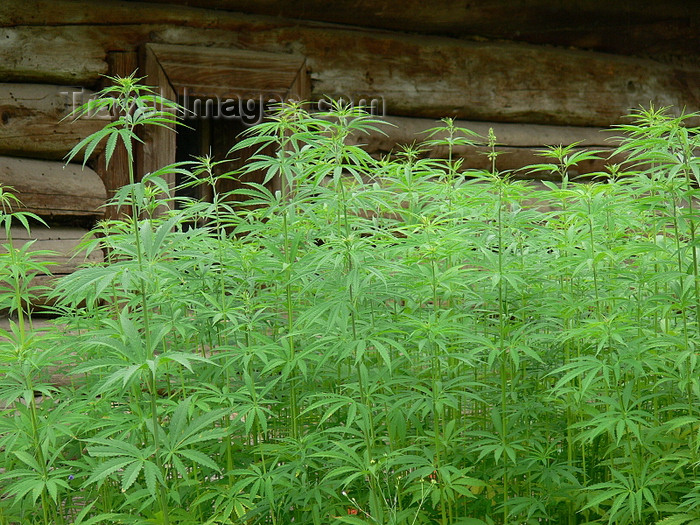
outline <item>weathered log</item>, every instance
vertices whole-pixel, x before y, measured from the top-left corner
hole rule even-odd
[[[0,154],[52,159],[61,159],[82,139],[100,129],[110,120],[107,115],[96,115],[90,118],[82,118],[77,120],[66,118],[73,110],[92,96],[92,92],[68,86],[29,84],[0,84]],[[93,154],[98,154],[101,148],[97,148]]]
[[[0,29],[0,78],[9,82],[39,82],[88,86],[97,83],[101,75],[107,73],[107,66],[104,48],[94,36],[99,34],[97,30],[88,31],[87,36],[83,30],[76,31],[69,28],[61,28],[56,31],[46,28],[24,27]]]
[[[486,141],[489,133],[489,129],[493,129],[498,144],[519,147],[540,147],[552,145],[568,145],[579,142],[581,146],[596,146],[609,147],[617,145],[616,133],[609,128],[566,126],[456,120],[453,123],[455,127],[467,129],[479,135],[474,140]],[[385,116],[380,119],[387,125],[378,125],[382,133],[358,134],[353,136],[353,142],[365,144],[370,151],[390,151],[394,144],[409,144],[415,141],[420,142],[428,139],[427,130],[446,126],[442,122],[424,118]],[[447,133],[440,132],[430,137],[434,139],[446,138]]]
[[[457,120],[454,125],[477,133],[477,137],[467,136],[478,145],[457,145],[452,148],[452,160],[463,159],[462,169],[489,170],[492,166],[488,157],[489,149],[484,146],[491,128],[496,136],[496,146],[494,151],[498,154],[496,164],[497,170],[513,172],[520,177],[528,177],[528,170],[522,169],[528,165],[553,161],[542,157],[541,152],[548,146],[566,146],[575,145],[572,150],[593,149],[600,151],[599,158],[583,161],[574,169],[570,170],[570,175],[581,175],[606,171],[606,164],[623,161],[622,157],[609,158],[619,141],[612,130],[603,128],[564,126],[465,121]],[[362,145],[363,149],[375,157],[400,152],[403,146],[409,146],[415,143],[425,157],[435,159],[447,159],[450,151],[446,145],[424,145],[425,140],[446,138],[445,131],[429,136],[426,130],[441,126],[442,123],[427,119],[390,116],[382,118],[388,125],[379,127],[383,131],[354,135],[346,142],[351,145]],[[550,178],[547,173],[538,172],[537,178]]]
[[[507,173],[517,179],[532,179],[557,181],[561,179],[560,173],[552,171],[535,171],[528,166],[542,163],[557,164],[555,159],[542,157],[541,153],[543,148],[497,146],[493,150],[496,154],[495,169],[503,175]],[[567,170],[570,178],[581,176],[590,177],[609,174],[608,166],[612,164],[621,164],[625,159],[620,156],[613,156],[614,150],[610,148],[596,148],[597,158],[583,160]],[[459,171],[473,170],[482,171],[491,171],[493,167],[491,160],[488,155],[492,152],[489,148],[476,146],[465,146],[454,149],[452,157],[453,161],[461,161]],[[420,156],[437,160],[444,160],[448,158],[447,149],[441,146],[436,148],[427,148]],[[588,148],[574,147],[570,153],[575,153]],[[375,157],[382,156],[384,152],[370,152]],[[398,146],[393,151],[401,151]]]
[[[0,182],[5,186],[11,187],[22,202],[21,210],[29,211],[44,217],[61,216],[97,216],[104,213],[98,208],[105,203],[106,193],[103,182],[93,170],[72,164],[65,165],[61,162],[7,157],[0,157]]]
[[[700,109],[700,70],[674,67],[648,60],[597,53],[502,42],[472,42],[455,39],[349,29],[312,23],[220,13],[216,29],[202,29],[193,10],[186,10],[180,23],[148,24],[151,5],[134,2],[114,3],[144,21],[144,25],[123,25],[31,27],[21,26],[0,30],[0,75],[13,81],[74,82],[92,86],[107,69],[105,57],[107,51],[130,51],[146,41],[278,52],[292,52],[306,56],[312,73],[312,98],[344,96],[352,100],[369,97],[383,99],[387,113],[438,118],[445,116],[482,120],[604,126],[617,121],[633,108],[653,102],[660,106],[686,107],[689,111]],[[101,4],[89,4],[95,18],[109,19],[107,8]]]
[[[89,231],[83,228],[75,227],[48,227],[34,224],[29,232],[18,226],[12,226],[11,231],[13,246],[18,248],[29,242],[33,241],[30,250],[35,251],[48,250],[50,254],[41,256],[41,260],[49,263],[48,269],[52,275],[57,276],[73,273],[78,267],[87,263],[97,263],[103,261],[103,250],[95,250],[88,254],[79,246],[87,238]],[[3,231],[2,236],[3,242],[7,242]]]
[[[394,0],[335,0],[331,3],[323,0],[154,0],[162,5],[151,4],[148,9],[150,23],[179,23],[185,18],[201,27],[219,27],[221,10],[383,29],[458,37],[474,36],[589,49],[620,54],[665,53],[677,55],[693,54],[700,46],[700,12],[695,4],[686,0],[638,0],[634,4],[601,0],[571,0],[567,2],[494,0],[466,3],[461,0],[446,0],[438,3],[419,0],[405,0],[399,7]],[[119,1],[105,0],[86,9],[85,2],[44,0],[28,2],[6,2],[0,5],[0,18],[7,25],[66,25],[96,23],[103,12],[109,10],[109,21],[114,24],[141,23],[140,15]],[[180,4],[174,10],[171,4]]]
[[[549,0],[529,0],[525,2],[514,2],[510,0],[492,0],[466,3],[461,0],[426,2],[422,0],[409,0],[398,5],[395,0],[334,0],[331,4],[324,0],[284,1],[274,0],[153,0],[159,3],[177,3],[195,6],[298,19],[304,19],[407,32],[428,33],[445,36],[466,37],[477,35],[481,37],[523,41],[531,43],[575,47],[622,54],[656,53],[693,54],[700,48],[700,10],[685,0],[666,1],[650,0],[638,0],[633,4],[603,0],[570,0],[566,2],[553,2]]]
[[[542,149],[499,146],[493,149],[497,155],[495,164],[496,168],[501,174],[508,173],[517,179],[561,180],[561,176],[558,172],[540,171],[534,171],[527,166],[544,163],[557,164],[556,160],[541,156]],[[596,148],[598,158],[583,160],[567,170],[568,175],[571,179],[579,177],[607,176],[610,171],[607,167],[611,164],[619,164],[625,159],[619,156],[612,157],[614,150],[610,148]],[[465,170],[484,170],[489,172],[492,168],[491,161],[488,156],[489,149],[484,147],[472,147],[459,152],[452,157],[456,159],[463,159],[460,169]],[[445,159],[444,150],[437,152],[430,152],[428,157]],[[575,153],[587,148],[574,147],[570,153]]]
[[[48,227],[40,225],[33,225],[30,232],[21,227],[11,227],[13,246],[20,248],[31,241],[30,251],[48,251],[49,253],[35,255],[35,259],[48,263],[46,270],[50,273],[39,273],[33,276],[30,283],[31,287],[40,288],[44,291],[50,291],[55,285],[56,280],[77,270],[81,265],[101,263],[104,259],[103,250],[94,250],[88,253],[81,245],[84,241],[91,238],[87,229],[75,227]],[[51,305],[52,301],[38,292],[32,302],[32,307],[41,311],[43,307]],[[4,282],[0,287],[0,293],[6,293],[5,289],[10,285]],[[3,231],[0,237],[1,242],[8,242]],[[0,252],[5,252],[4,247],[0,247]]]
[[[224,48],[217,48],[160,44],[148,44],[147,48],[154,54],[169,83],[178,95],[210,97],[218,96],[225,100],[230,98],[240,100],[257,98],[263,103],[268,100],[262,96],[269,96],[276,101],[286,100],[291,96],[290,89],[302,70],[306,76],[304,57],[287,53],[272,53]],[[305,100],[309,100],[307,92]]]
[[[41,319],[32,319],[31,324],[32,329],[38,332],[47,332],[56,329],[61,330],[61,328],[56,328],[55,324],[49,320],[39,318]],[[7,331],[11,331],[12,324],[17,324],[18,322],[17,318],[3,317],[0,316],[0,329]]]

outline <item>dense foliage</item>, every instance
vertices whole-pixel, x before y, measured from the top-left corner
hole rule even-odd
[[[596,182],[569,181],[569,170],[597,153],[567,146],[542,150],[543,163],[524,170],[560,180],[541,189],[497,171],[496,137],[480,138],[446,120],[426,140],[449,150],[448,161],[423,159],[413,147],[391,160],[375,160],[345,139],[381,125],[363,112],[339,107],[320,115],[290,104],[256,127],[233,150],[274,144],[276,154],[255,156],[245,167],[282,179],[281,192],[256,184],[222,195],[215,181],[222,165],[208,158],[168,167],[121,189],[111,204],[132,211],[122,219],[99,223],[88,249],[105,249],[106,261],[62,279],[53,294],[60,321],[52,331],[33,329],[31,276],[49,270],[29,245],[14,247],[8,242],[0,259],[1,305],[15,315],[10,330],[1,332],[0,524],[134,523],[185,524],[514,524],[519,523],[700,524],[700,285],[697,231],[698,131],[662,111],[644,110],[619,129],[629,163]],[[127,77],[84,110],[105,106],[121,117],[102,132],[78,145],[72,156],[106,138],[108,155],[125,144],[130,155],[140,125],[167,125],[173,117],[159,101]],[[454,146],[482,141],[492,149],[493,170],[466,173],[451,153]],[[212,202],[171,201],[162,176],[177,172],[191,185],[209,185]],[[27,224],[28,215],[10,211],[14,200],[4,191],[2,225]]]

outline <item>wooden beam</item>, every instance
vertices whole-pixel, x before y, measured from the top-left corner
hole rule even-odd
[[[0,78],[8,82],[34,82],[81,85],[89,87],[97,83],[101,75],[107,73],[106,53],[104,43],[86,37],[85,31],[79,31],[80,35],[76,41],[71,39],[72,32],[68,27],[56,32],[52,31],[46,32],[46,28],[34,27],[0,28]],[[97,34],[96,28],[86,33]]]
[[[103,213],[99,208],[106,200],[106,192],[102,180],[92,169],[72,164],[65,165],[61,162],[7,157],[0,157],[0,184],[11,187],[22,202],[21,210],[32,212],[43,217],[66,216],[97,216]]]
[[[162,67],[169,72],[168,77],[174,81],[190,83],[197,78],[191,78],[197,71],[201,74],[212,74],[217,71],[225,72],[230,70],[255,72],[273,70],[281,75],[281,78],[269,80],[276,83],[275,88],[288,86],[305,57],[297,55],[233,49],[192,47],[184,48],[180,45],[156,44],[150,44],[151,49],[155,52]],[[174,67],[191,66],[191,70],[183,69],[183,73],[176,73]]]
[[[564,126],[455,120],[454,125],[460,128],[465,128],[475,133],[484,139],[488,136],[489,129],[493,129],[499,144],[520,147],[540,147],[550,145],[568,145],[578,141],[583,146],[599,146],[610,147],[617,144],[614,131],[606,128],[594,127]],[[353,142],[366,144],[373,151],[390,151],[395,144],[409,144],[416,141],[420,142],[427,138],[426,130],[442,126],[441,122],[433,119],[390,116],[380,118],[386,125],[379,127],[383,133],[353,136]],[[443,132],[434,135],[434,138],[443,138],[447,135]]]
[[[308,101],[311,97],[311,90],[308,66],[305,59],[300,66],[292,83],[288,93],[288,98],[299,101]]]
[[[531,171],[527,166],[543,163],[557,163],[554,159],[541,156],[542,149],[520,147],[498,146],[493,150],[497,153],[496,164],[496,170],[503,175],[507,173],[518,179],[532,179],[557,181],[562,179],[558,172]],[[614,150],[610,148],[597,148],[599,158],[581,161],[574,167],[568,168],[568,175],[572,180],[576,177],[606,176],[610,173],[607,167],[612,164],[621,163],[624,159],[618,156],[612,157]],[[491,161],[487,155],[491,151],[484,147],[471,147],[462,150],[453,155],[453,159],[464,159],[460,170],[480,170],[491,171]],[[427,155],[431,158],[446,158],[443,152],[431,152]],[[587,148],[576,147],[571,150],[572,154]]]
[[[464,121],[457,120],[454,125],[477,133],[480,137],[472,137],[473,141],[485,144],[489,129],[493,129],[497,142],[495,150],[498,155],[496,163],[497,170],[511,172],[522,179],[534,176],[521,168],[533,164],[547,162],[540,154],[547,146],[569,145],[576,144],[573,150],[590,149],[600,150],[599,159],[584,161],[569,173],[573,176],[607,171],[605,165],[622,162],[622,157],[609,158],[619,141],[612,130],[603,128]],[[422,156],[434,159],[446,159],[450,156],[447,146],[425,146],[420,144],[429,138],[426,130],[440,126],[440,122],[428,119],[400,117],[383,117],[388,126],[381,126],[382,133],[376,132],[366,135],[354,135],[347,140],[348,145],[360,145],[374,157],[400,152],[403,146],[415,144],[423,150]],[[452,155],[453,160],[462,159],[461,169],[490,170],[491,163],[488,157],[489,149],[484,146],[453,146]],[[558,177],[539,172],[536,177],[554,179]],[[432,135],[432,139],[445,138],[445,132]]]
[[[195,46],[148,44],[176,94],[197,97],[218,97],[222,100],[238,100],[253,99],[264,103],[269,100],[280,101],[285,100],[290,87],[295,81],[304,62],[304,57],[290,54],[245,51],[227,48],[207,48]]]
[[[94,94],[90,91],[77,89],[70,86],[31,84],[12,84],[2,83],[0,87],[0,155],[15,155],[51,159],[61,159],[82,139],[100,129],[110,120],[108,116],[96,116],[92,118],[83,118],[76,121],[71,119],[63,120],[74,108],[85,102]],[[99,153],[99,147],[93,154]]]
[[[29,241],[35,241],[31,247],[31,251],[47,250],[53,253],[46,256],[42,256],[42,260],[50,263],[49,270],[55,276],[64,275],[72,273],[82,265],[89,263],[93,264],[104,261],[102,250],[96,250],[87,255],[80,247],[81,243],[89,237],[89,231],[83,228],[73,227],[49,227],[37,225],[32,227],[29,233],[22,227],[11,227],[11,233],[14,246],[19,248]]]
[[[149,20],[153,23],[180,23],[183,19],[196,20],[200,27],[215,28],[221,26],[224,10],[286,18],[297,21],[310,20],[398,31],[458,37],[482,37],[588,49],[619,54],[642,54],[661,53],[679,55],[697,54],[700,44],[700,10],[695,2],[684,0],[638,0],[634,2],[611,2],[607,0],[570,0],[566,2],[553,2],[549,0],[532,0],[516,2],[512,0],[482,0],[478,2],[465,2],[461,0],[445,0],[440,2],[380,0],[282,0],[151,0],[148,6]],[[109,11],[109,21],[114,24],[134,24],[143,21],[137,9],[124,8],[125,3],[113,0],[103,0],[86,8],[85,2],[60,0],[6,1],[0,7],[0,18],[8,25],[70,25],[95,23],[99,11]]]
[[[38,27],[19,26],[0,30],[0,75],[14,81],[34,80],[76,82],[86,86],[95,83],[107,69],[104,57],[107,51],[130,50],[147,41],[163,43],[206,46],[305,55],[312,74],[311,95],[318,100],[325,96],[372,97],[383,99],[387,113],[437,118],[445,116],[478,120],[605,126],[620,121],[620,116],[641,105],[686,107],[690,111],[700,109],[700,69],[674,67],[649,60],[565,49],[499,42],[471,42],[448,38],[348,29],[312,23],[249,16],[221,12],[215,29],[196,27],[202,23],[193,10],[185,10],[180,24],[149,24],[152,5],[138,2],[117,2],[110,5],[143,21],[142,25],[98,25]],[[90,7],[93,19],[108,20],[112,13],[106,5],[77,2]]]
[[[81,244],[86,240],[93,238],[87,229],[76,227],[48,227],[40,225],[33,225],[29,233],[23,227],[11,227],[11,233],[14,247],[20,248],[28,242],[32,242],[30,251],[41,251],[45,250],[52,253],[41,255],[40,260],[50,263],[47,269],[51,274],[36,274],[31,281],[31,286],[40,286],[49,289],[53,288],[57,279],[61,277],[72,273],[85,264],[98,264],[104,260],[104,254],[102,250],[95,250],[87,254]],[[32,307],[41,311],[42,307],[53,304],[45,297],[38,297],[32,303]],[[4,230],[0,234],[1,242],[7,242]],[[5,282],[0,288],[7,287]],[[0,247],[0,252],[5,250]]]
[[[549,0],[532,0],[517,2],[510,0],[481,0],[477,2],[465,2],[461,0],[446,0],[439,2],[427,2],[423,0],[334,0],[331,4],[325,0],[152,0],[162,4],[185,4],[189,6],[274,16],[300,20],[311,20],[397,31],[457,37],[478,37],[581,48],[613,53],[637,55],[654,53],[695,54],[700,47],[700,8],[686,0],[637,0],[633,3],[604,0],[569,0],[565,2],[553,2]]]

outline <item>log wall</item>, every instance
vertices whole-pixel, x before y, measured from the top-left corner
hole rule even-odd
[[[13,12],[13,26],[0,29],[0,77],[15,82],[49,82],[93,86],[108,69],[106,56],[109,51],[130,51],[147,42],[222,47],[305,55],[312,72],[312,96],[317,99],[327,95],[382,96],[389,114],[438,118],[446,116],[478,120],[590,126],[607,126],[641,104],[671,105],[700,110],[700,69],[667,65],[651,60],[592,52],[508,42],[480,42],[432,36],[421,36],[259,16],[111,0],[98,3],[61,0],[52,3],[52,26],[37,26],[23,0],[6,0],[5,7]],[[116,20],[113,25],[104,25],[103,20]]]
[[[31,281],[30,286],[50,288],[56,279],[72,273],[82,265],[99,263],[103,261],[103,253],[100,249],[88,253],[81,247],[84,241],[91,238],[89,229],[71,226],[55,227],[49,227],[38,225],[33,225],[29,234],[23,227],[11,227],[11,234],[14,248],[20,248],[31,241],[30,251],[48,251],[49,255],[42,255],[41,260],[46,261],[48,265],[47,269],[51,274],[36,274]],[[36,311],[41,312],[52,303],[38,294],[32,305]],[[3,283],[0,287],[0,294],[8,285]],[[4,247],[0,247],[0,253],[5,251]],[[0,321],[0,327],[4,324]]]
[[[46,218],[61,217],[82,217],[87,216],[96,217],[102,214],[100,208],[105,202],[106,192],[102,181],[94,170],[74,164],[65,165],[61,162],[9,157],[0,157],[0,181],[3,185],[11,187],[20,198],[22,205],[18,210],[31,212]]]
[[[607,164],[611,162],[623,162],[623,157],[611,157],[620,140],[610,128],[541,125],[535,124],[501,123],[456,120],[453,125],[476,132],[485,142],[491,128],[494,132],[497,142],[495,149],[497,156],[496,168],[502,172],[510,172],[520,178],[530,178],[529,173],[521,168],[528,165],[544,162],[540,153],[548,146],[578,144],[574,149],[598,150],[600,159],[583,161],[576,170],[570,172],[570,176],[600,172],[605,173]],[[397,146],[407,146],[424,141],[429,137],[426,131],[436,126],[436,122],[430,119],[401,117],[385,117],[386,125],[381,127],[381,131],[352,137],[349,144],[360,145],[373,156],[378,157],[397,151]],[[485,146],[453,146],[452,159],[463,159],[463,166],[478,170],[487,170],[491,168],[491,163],[487,156],[488,150]],[[447,146],[421,146],[425,158],[444,159],[448,157]],[[433,139],[444,138],[445,133],[432,135]],[[544,178],[539,173],[538,178]]]
[[[94,93],[89,90],[82,90],[66,85],[1,83],[0,88],[0,154],[49,159],[62,159],[83,138],[100,129],[110,120],[106,117],[85,118],[77,120],[66,118],[74,106],[86,101]]]
[[[487,12],[480,8],[458,13],[464,20],[450,19],[454,9],[441,10],[422,2],[408,2],[404,13],[384,14],[384,21],[369,20],[359,11],[376,8],[376,2],[343,0],[335,7],[312,0],[333,12],[306,16],[274,0],[178,1],[168,2],[61,0],[4,0],[0,5],[0,183],[19,190],[26,209],[49,219],[61,218],[62,223],[100,217],[104,198],[127,180],[125,152],[118,150],[111,166],[107,168],[98,148],[84,170],[72,164],[65,168],[61,160],[76,143],[105,124],[108,117],[59,122],[75,105],[72,93],[90,94],[104,85],[104,74],[127,75],[137,66],[147,44],[172,44],[218,48],[225,56],[229,50],[264,52],[304,59],[310,73],[312,101],[338,96],[351,101],[374,100],[395,128],[387,128],[387,134],[357,138],[375,156],[422,138],[420,132],[435,125],[435,118],[452,117],[466,120],[458,124],[485,135],[492,126],[499,142],[498,169],[511,170],[537,161],[537,150],[543,146],[578,142],[609,152],[615,147],[599,129],[623,121],[622,116],[642,105],[673,106],[691,111],[700,110],[700,70],[697,58],[684,62],[664,63],[646,58],[511,41],[489,40],[461,33],[482,26]],[[453,152],[472,168],[487,168],[487,160],[480,148],[459,148]],[[602,160],[581,167],[582,173],[604,169]],[[589,46],[602,50],[635,51],[624,42],[619,47]],[[692,42],[696,31],[663,42]],[[446,155],[444,148],[431,148],[426,154],[437,159]],[[529,42],[541,43],[541,31],[533,29]],[[657,24],[646,36],[668,31]],[[206,8],[248,9],[252,14]],[[503,27],[502,16],[498,18],[489,28]],[[68,247],[72,243],[62,237],[55,241]],[[437,34],[407,34],[405,29]],[[462,28],[461,32],[446,29],[446,24]],[[501,2],[503,9],[510,11],[511,2]],[[569,29],[556,28],[560,37]],[[528,23],[537,28],[537,18]]]
[[[88,238],[89,233],[87,229],[76,227],[48,227],[36,225],[31,230],[30,235],[23,227],[12,227],[11,232],[14,247],[19,248],[29,241],[34,241],[31,247],[32,251],[48,250],[53,253],[43,258],[50,263],[49,269],[53,275],[58,276],[72,273],[81,265],[88,263],[97,263],[103,261],[103,255],[101,251],[94,251],[88,254],[81,248],[81,243]]]
[[[477,35],[492,39],[525,41],[531,43],[588,49],[620,54],[656,53],[693,54],[700,48],[700,12],[696,2],[685,0],[637,0],[630,2],[603,0],[569,0],[562,2],[547,0],[481,0],[477,2],[466,2],[462,0],[442,0],[438,2],[427,2],[423,0],[402,0],[399,5],[395,0],[333,0],[331,10],[327,0],[284,1],[272,0],[152,0],[162,4],[176,4],[276,16],[300,20],[304,19],[389,30],[468,38]]]

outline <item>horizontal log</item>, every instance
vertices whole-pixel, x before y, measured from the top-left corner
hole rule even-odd
[[[203,28],[225,28],[227,14],[215,8],[203,9],[189,5],[181,5],[174,9],[171,5],[158,5],[150,2],[146,3],[135,0],[101,0],[99,4],[88,0],[32,0],[32,4],[18,0],[5,0],[0,6],[0,27],[31,26],[91,25],[106,21],[104,17],[109,13],[109,23],[115,25],[131,25],[144,23],[155,24],[178,24],[184,21]],[[244,10],[233,10],[240,13]]]
[[[231,99],[240,100],[258,97],[262,94],[273,96],[275,100],[285,100],[291,87],[305,64],[304,57],[281,53],[273,53],[242,51],[233,49],[155,44],[148,45],[175,92],[182,95],[211,97],[218,96],[223,100]]]
[[[556,181],[562,178],[557,172],[535,171],[527,167],[540,163],[557,164],[556,160],[541,156],[541,148],[496,146],[493,151],[497,154],[495,165],[497,171],[502,174],[508,173],[517,179],[532,179]],[[613,156],[614,150],[609,148],[596,148],[598,158],[581,161],[567,170],[570,178],[581,176],[588,177],[609,173],[608,166],[612,164],[621,164],[625,159],[620,156]],[[461,160],[460,171],[472,170],[483,171],[492,171],[492,163],[488,155],[491,151],[488,147],[458,147],[452,157],[453,161]],[[422,157],[438,160],[446,160],[448,156],[445,148],[428,149],[422,153]],[[576,147],[572,149],[571,154],[587,148]],[[370,153],[374,156],[380,156],[375,153]],[[401,150],[397,147],[394,152]]]
[[[480,144],[484,144],[491,128],[496,136],[497,170],[515,172],[519,177],[529,177],[528,171],[522,169],[528,165],[552,161],[544,158],[539,154],[548,146],[567,146],[576,144],[572,151],[584,149],[600,150],[599,159],[585,160],[569,172],[571,176],[605,172],[607,164],[622,162],[622,157],[609,158],[618,142],[612,130],[602,128],[466,121],[456,120],[453,125],[475,132],[479,137],[467,137]],[[426,130],[441,126],[442,123],[427,119],[389,116],[381,119],[389,125],[379,127],[383,131],[354,135],[347,140],[348,145],[362,145],[363,149],[375,157],[399,152],[401,147],[416,143],[423,151],[422,156],[434,159],[447,159],[450,151],[446,145],[422,145],[429,137]],[[457,145],[452,148],[452,160],[463,159],[462,169],[491,170],[491,163],[488,157],[489,149],[485,146]],[[537,178],[558,178],[552,174],[538,172]],[[436,139],[445,138],[446,132],[440,132],[429,138]]]
[[[383,99],[387,113],[438,118],[445,116],[478,120],[607,126],[640,105],[685,107],[690,111],[700,109],[700,70],[664,65],[654,61],[589,52],[501,42],[475,42],[446,38],[338,28],[326,25],[220,12],[215,28],[203,30],[195,12],[186,9],[176,24],[179,9],[173,11],[169,23],[148,23],[152,5],[138,2],[102,2],[90,5],[91,15],[101,20],[111,19],[114,8],[140,20],[144,24],[35,27],[22,26],[0,29],[0,76],[12,81],[37,81],[93,85],[107,69],[105,58],[107,51],[129,51],[146,42],[223,47],[305,55],[312,74],[312,98],[319,99],[325,96],[372,97]],[[57,3],[53,11],[60,11],[64,0]],[[13,6],[22,0],[9,0]]]
[[[633,4],[603,0],[571,0],[567,2],[494,0],[466,3],[461,0],[445,0],[436,4],[419,0],[405,0],[399,8],[394,0],[308,0],[300,1],[278,0],[152,0],[148,10],[150,23],[178,23],[184,18],[198,21],[201,27],[219,27],[221,10],[225,10],[302,20],[311,20],[407,32],[428,33],[446,36],[465,37],[476,35],[483,37],[589,49],[619,54],[666,53],[677,55],[693,54],[700,46],[700,11],[688,0],[638,0]],[[66,25],[100,23],[100,8],[110,10],[110,22],[114,24],[140,23],[139,13],[125,8],[121,2],[103,0],[99,4],[71,1],[35,0],[31,2],[6,2],[0,5],[0,18],[8,25]],[[174,10],[172,4],[180,4]]]
[[[43,288],[47,291],[54,287],[56,280],[61,277],[72,273],[85,264],[95,264],[104,261],[104,255],[102,250],[94,250],[88,254],[81,245],[85,240],[92,238],[87,229],[76,227],[48,227],[40,225],[33,225],[30,232],[21,227],[11,227],[13,246],[20,248],[31,241],[30,251],[48,251],[52,253],[38,255],[34,258],[48,263],[47,270],[50,274],[36,274],[31,281],[30,286]],[[52,301],[40,295],[31,303],[35,309],[51,305]],[[8,242],[3,231],[0,237],[2,243]],[[7,251],[4,247],[0,247],[0,253]],[[3,283],[0,288],[8,287],[8,283]]]
[[[568,145],[577,142],[584,146],[597,146],[610,147],[616,145],[615,134],[610,128],[565,126],[455,120],[453,126],[473,131],[485,142],[491,128],[495,134],[498,144],[519,147],[539,147],[551,145]],[[428,138],[427,130],[445,126],[442,122],[430,119],[390,116],[383,116],[380,120],[387,124],[378,126],[383,133],[359,134],[353,136],[353,140],[367,145],[372,150],[389,152],[396,144],[409,144],[415,141],[422,141]],[[448,134],[440,132],[431,137],[436,139],[445,138]]]
[[[56,340],[49,339],[48,341],[41,342],[41,336],[47,336],[51,337],[55,335],[60,334],[65,337],[75,336],[75,331],[69,331],[67,326],[56,323],[46,318],[34,316],[32,319],[24,318],[26,332],[31,331],[33,337],[38,338],[32,341],[33,348],[46,348],[46,345],[56,344]],[[82,379],[69,374],[70,371],[60,363],[56,363],[42,369],[42,379],[47,380],[49,384],[56,387],[75,385]],[[11,318],[6,316],[0,316],[0,329],[10,333],[14,330],[18,333],[18,320],[15,316]],[[0,401],[0,409],[10,408],[4,401]],[[41,402],[42,396],[37,396],[37,402]],[[7,339],[0,336],[0,341],[5,342]]]
[[[464,37],[476,36],[582,48],[622,54],[656,53],[693,54],[700,46],[700,11],[685,0],[638,0],[633,4],[603,0],[570,0],[566,2],[553,2],[549,0],[529,0],[525,2],[514,2],[510,0],[492,0],[466,3],[462,0],[449,0],[438,2],[426,2],[422,0],[407,0],[399,8],[394,0],[334,0],[331,4],[325,0],[305,0],[301,2],[272,0],[153,0],[160,3],[178,4],[292,18],[313,20],[400,31]]]
[[[541,157],[541,148],[510,147],[498,146],[494,150],[497,155],[495,166],[500,173],[509,173],[519,179],[532,179],[556,181],[562,179],[558,172],[534,171],[527,167],[536,164],[547,163],[556,165],[557,160]],[[609,148],[597,148],[599,158],[580,161],[576,166],[571,167],[567,170],[569,178],[596,176],[609,173],[608,166],[613,163],[620,164],[624,159],[619,156],[612,157],[614,150]],[[454,159],[463,159],[461,170],[492,170],[491,161],[488,157],[489,150],[484,147],[474,147],[460,152],[453,156]],[[437,154],[432,152],[428,155],[432,158],[445,158],[444,154]],[[572,149],[571,154],[588,148],[577,148]]]
[[[77,227],[48,227],[40,225],[31,226],[30,233],[20,226],[12,226],[11,231],[13,245],[18,248],[33,240],[30,251],[41,251],[46,250],[52,253],[41,257],[41,260],[50,263],[48,269],[52,275],[57,276],[73,273],[79,267],[87,263],[98,263],[104,261],[102,250],[96,250],[87,255],[80,245],[89,237],[89,230]],[[1,236],[2,242],[6,242],[4,231]]]
[[[94,94],[86,90],[82,91],[70,86],[32,84],[0,84],[0,155],[9,155],[51,159],[61,159],[82,139],[102,128],[110,119],[106,116],[100,117],[62,120],[74,109]],[[97,148],[93,155],[99,154],[101,148]]]
[[[99,80],[100,76],[107,73],[107,63],[103,45],[82,35],[74,42],[71,37],[76,32],[68,28],[56,31],[33,27],[0,29],[0,78],[8,82],[32,82],[81,85],[88,86],[96,84]]]
[[[39,333],[45,332],[49,332],[53,330],[62,330],[65,328],[59,327],[57,329],[56,324],[47,319],[38,318],[40,319],[32,319],[31,324],[32,329]],[[12,324],[18,324],[18,319],[5,316],[0,316],[0,329],[11,332]]]
[[[61,216],[99,216],[103,213],[99,208],[106,201],[106,192],[102,180],[92,169],[72,164],[65,165],[61,162],[7,157],[0,157],[0,182],[4,186],[9,186],[22,202],[21,210],[29,211],[44,217]]]

